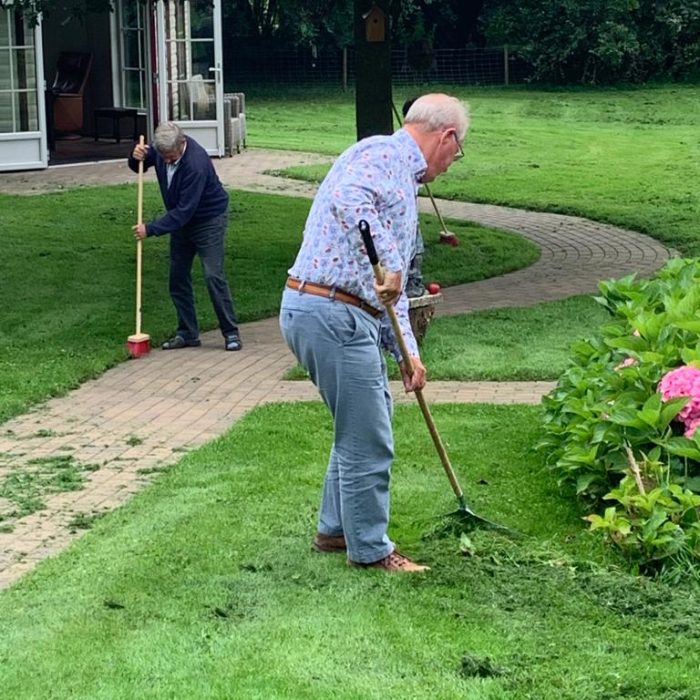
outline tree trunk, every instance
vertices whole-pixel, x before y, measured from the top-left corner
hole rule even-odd
[[[355,25],[356,125],[358,140],[375,134],[391,134],[393,130],[391,68],[391,52],[389,10],[389,0],[354,0]],[[367,41],[366,15],[374,10],[384,12],[384,38],[380,41]],[[367,19],[377,18],[373,14]]]

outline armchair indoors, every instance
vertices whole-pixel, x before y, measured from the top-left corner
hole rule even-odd
[[[92,63],[92,54],[84,52],[61,52],[58,57],[55,77],[51,90],[53,97],[53,126],[56,132],[66,134],[81,133],[83,126],[83,95]]]

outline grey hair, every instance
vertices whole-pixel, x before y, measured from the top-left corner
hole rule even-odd
[[[185,133],[179,125],[173,122],[163,122],[155,129],[153,144],[159,153],[171,153],[181,151],[185,141]]]
[[[428,132],[451,128],[455,128],[460,143],[464,140],[469,124],[469,110],[468,105],[453,97],[440,93],[432,93],[417,98],[412,104],[405,117],[404,124],[413,124],[422,131]]]

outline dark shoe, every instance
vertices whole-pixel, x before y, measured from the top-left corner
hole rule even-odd
[[[346,542],[343,535],[334,536],[325,534],[318,532],[314,537],[312,544],[312,547],[315,551],[323,553],[342,553],[346,552]]]
[[[242,343],[240,337],[237,335],[230,335],[225,337],[225,349],[228,351],[238,351],[242,349]]]
[[[424,572],[430,570],[430,567],[418,564],[401,554],[395,550],[384,558],[375,562],[369,563],[359,563],[348,560],[348,565],[365,568],[377,568],[394,573],[405,573]]]
[[[177,335],[162,344],[162,349],[165,350],[180,349],[186,347],[198,347],[202,345],[200,339],[188,340],[178,335]]]

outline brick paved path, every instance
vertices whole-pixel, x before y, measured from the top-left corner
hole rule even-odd
[[[122,364],[60,399],[54,399],[0,427],[0,477],[28,460],[69,455],[79,464],[100,465],[88,473],[85,489],[48,497],[46,509],[16,521],[12,532],[0,534],[0,588],[10,584],[44,558],[58,552],[79,535],[69,527],[75,517],[113,509],[149,480],[146,473],[176,462],[184,450],[193,449],[227,430],[244,412],[264,402],[318,398],[309,382],[282,382],[281,375],[294,363],[279,334],[276,318],[242,325],[243,352],[224,353],[219,331],[204,334],[202,348],[170,352],[153,351],[148,357]],[[455,314],[478,309],[525,305],[595,291],[598,280],[632,273],[651,274],[669,257],[666,248],[647,236],[574,217],[536,213],[495,206],[439,202],[444,217],[461,218],[521,233],[542,248],[541,260],[529,268],[495,278],[444,290],[444,303],[438,307],[439,314]],[[306,183],[285,181],[264,173],[296,164],[330,162],[318,155],[251,149],[232,158],[214,162],[227,187],[311,197],[314,188]],[[133,174],[120,162],[53,168],[42,172],[3,174],[0,191],[14,193],[41,192],[75,186],[133,182]],[[546,382],[435,382],[429,383],[425,393],[429,401],[512,403],[537,403],[553,384]],[[411,401],[396,383],[391,387],[397,401]],[[430,212],[429,200],[421,205]]]

